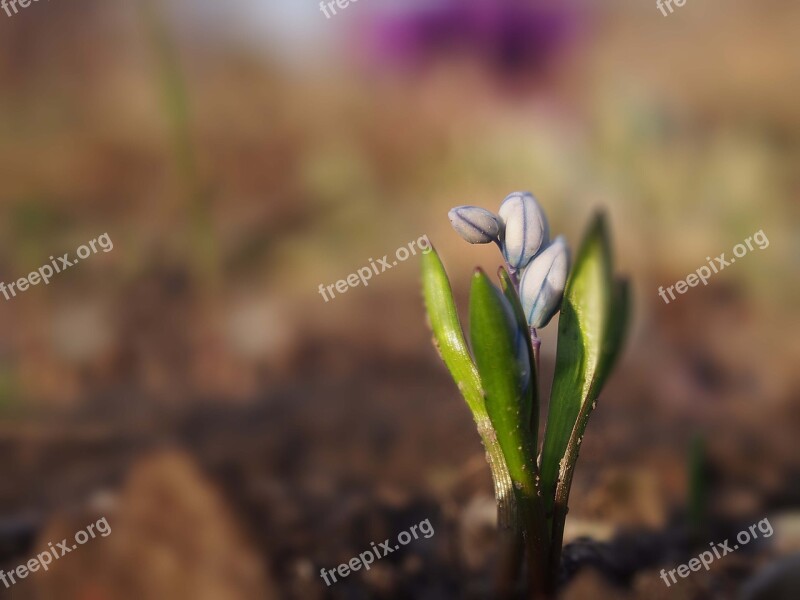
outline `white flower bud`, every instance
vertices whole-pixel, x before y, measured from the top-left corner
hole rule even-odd
[[[499,210],[499,214],[505,225],[505,230],[503,240],[503,252],[506,260],[510,267],[519,270],[525,267],[549,241],[549,226],[543,210],[531,193],[527,192],[515,192],[506,197]]]
[[[473,206],[459,206],[450,210],[448,216],[454,229],[463,239],[472,244],[483,244],[498,240],[502,227],[502,223],[496,215],[485,209]]]
[[[546,326],[554,315],[559,310],[569,271],[569,250],[563,236],[559,236],[540,253],[523,271],[520,286],[520,299],[525,315],[530,326],[538,329]]]

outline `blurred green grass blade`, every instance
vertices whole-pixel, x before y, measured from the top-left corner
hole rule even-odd
[[[190,189],[194,189],[196,182],[196,165],[191,135],[189,101],[189,96],[176,50],[163,17],[153,0],[147,0],[139,4],[140,14],[144,24],[146,33],[156,55],[159,81],[162,97],[162,105],[166,114],[168,123],[172,129],[175,158],[181,174]]]
[[[470,340],[485,396],[485,405],[507,464],[515,489],[528,496],[535,495],[535,447],[529,429],[531,401],[528,351],[515,320],[512,308],[501,292],[490,281],[482,271],[477,270],[472,279],[470,295]],[[520,367],[520,358],[525,363]]]
[[[161,104],[166,122],[171,130],[173,156],[178,174],[184,186],[189,229],[184,234],[188,236],[187,242],[192,251],[190,257],[193,267],[203,282],[214,283],[220,275],[219,252],[212,212],[213,197],[206,182],[200,177],[192,134],[191,122],[190,95],[177,48],[171,36],[167,22],[162,13],[162,7],[153,0],[146,0],[137,4],[146,38],[152,47],[156,61],[157,77],[161,95]]]
[[[582,242],[566,287],[560,315],[555,370],[542,455],[542,486],[548,510],[553,503],[559,472],[565,465],[560,465],[582,407],[593,400],[590,396],[603,362],[610,363],[609,358],[615,353],[608,351],[604,362],[603,348],[609,328],[612,295],[611,262],[609,237],[604,217],[598,214],[591,224]]]
[[[705,441],[701,435],[695,435],[691,442],[688,459],[688,507],[691,542],[697,544],[708,537],[705,533],[708,510],[708,488],[707,481],[709,476],[705,445]]]
[[[423,294],[430,325],[433,333],[435,346],[477,421],[487,419],[480,378],[476,367],[473,362],[463,334],[451,288],[445,269],[435,249],[429,251],[421,256],[422,268]]]
[[[518,294],[509,274],[502,265],[498,270],[502,291],[512,308],[516,319],[517,325],[525,339],[528,350],[529,359],[531,398],[531,408],[530,429],[534,451],[538,448],[538,434],[540,405],[539,401],[538,372],[530,335],[530,330]]]

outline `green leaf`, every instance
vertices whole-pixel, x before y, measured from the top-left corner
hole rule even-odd
[[[631,307],[630,288],[628,280],[624,279],[616,279],[614,285],[607,333],[604,340],[600,364],[593,388],[596,392],[595,397],[598,395],[609,375],[613,369],[620,354],[628,331]]]
[[[505,268],[501,266],[498,270],[498,276],[500,280],[503,293],[513,311],[518,326],[520,330],[527,333],[529,329],[519,297],[511,278]]]
[[[511,306],[502,293],[493,285],[482,271],[476,270],[472,280],[470,296],[470,340],[485,396],[485,405],[516,489],[528,496],[535,495],[535,448],[529,428],[531,408],[530,361],[524,335],[519,329]]]
[[[482,271],[477,270],[473,277],[470,295],[470,340],[485,394],[485,405],[509,474],[512,486],[499,492],[516,496],[519,515],[523,524],[529,560],[529,574],[535,586],[543,586],[546,578],[549,542],[544,509],[538,483],[535,439],[530,430],[531,408],[531,368],[526,331],[520,329],[512,304],[489,280]]]
[[[598,215],[590,226],[578,253],[565,290],[560,316],[555,371],[542,456],[542,487],[548,509],[552,506],[560,470],[563,476],[564,465],[562,461],[582,408],[589,408],[600,390],[594,384],[602,381],[618,350],[619,344],[611,341],[612,290],[613,286],[609,237],[603,215]]]
[[[512,308],[517,322],[517,326],[525,338],[528,350],[531,378],[531,389],[532,393],[531,404],[530,430],[534,448],[538,448],[538,436],[540,404],[539,400],[538,377],[537,363],[532,345],[529,327],[516,289],[511,278],[505,268],[501,266],[498,270],[502,291]]]
[[[555,372],[542,457],[542,484],[547,513],[551,518],[550,568],[552,574],[558,570],[572,479],[585,429],[597,398],[620,352],[626,334],[630,301],[627,282],[613,280],[609,236],[603,215],[597,215],[584,238],[566,288],[561,310]]]
[[[464,339],[446,272],[435,250],[422,254],[423,293],[430,323],[434,336],[434,344],[457,384],[471,411],[486,452],[487,461],[491,470],[498,507],[498,525],[501,530],[517,534],[521,531],[516,496],[513,492],[513,483],[494,429],[486,409],[481,381]]]
[[[429,321],[434,337],[434,344],[473,414],[476,421],[485,420],[487,416],[483,398],[483,392],[478,371],[472,360],[463,334],[448,278],[443,265],[434,248],[421,256],[422,268],[423,293]]]

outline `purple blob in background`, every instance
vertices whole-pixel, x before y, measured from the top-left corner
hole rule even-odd
[[[577,11],[569,2],[524,2],[520,0],[442,0],[428,5],[392,11],[377,11],[360,24],[358,36],[364,42],[360,45],[375,66],[402,69],[423,67],[440,57],[455,54],[466,55],[488,63],[492,68],[504,73],[525,72],[538,72],[560,53],[567,49],[576,36],[579,23]]]

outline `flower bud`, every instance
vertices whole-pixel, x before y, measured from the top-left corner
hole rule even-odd
[[[563,236],[559,236],[548,246],[524,269],[520,284],[520,300],[527,320],[530,326],[538,329],[546,326],[553,316],[559,310],[569,270],[569,250]]]
[[[485,209],[473,206],[459,206],[450,210],[448,216],[454,229],[463,239],[472,244],[483,244],[498,240],[502,227],[502,223],[496,215]]]
[[[505,229],[503,241],[503,253],[509,266],[518,270],[524,268],[549,241],[549,226],[543,210],[531,193],[527,192],[515,192],[506,197],[499,210],[499,214],[505,225]]]

